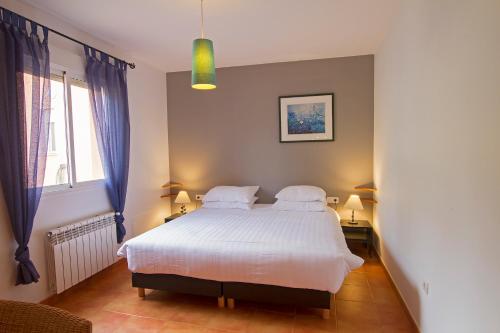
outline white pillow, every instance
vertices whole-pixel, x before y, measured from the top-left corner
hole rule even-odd
[[[326,192],[322,189],[315,186],[303,185],[297,186],[289,186],[284,188],[275,196],[278,200],[291,201],[307,202],[316,201],[326,202]]]
[[[302,202],[298,201],[289,201],[279,200],[273,204],[272,208],[282,211],[303,211],[322,212],[327,210],[327,206],[325,202],[319,201]]]
[[[234,186],[216,186],[208,191],[205,195],[202,201],[203,203],[208,202],[236,202],[251,203],[255,195],[259,188],[259,186],[240,186],[242,187]]]
[[[258,198],[254,197],[252,201],[252,202],[247,203],[241,202],[219,201],[215,201],[207,202],[203,203],[202,207],[205,208],[226,209],[241,209],[248,210],[252,209],[253,206],[255,202]]]

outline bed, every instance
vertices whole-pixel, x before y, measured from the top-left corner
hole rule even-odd
[[[132,274],[132,286],[139,288],[139,294],[144,295],[144,288],[174,291],[219,297],[219,305],[224,305],[224,298],[228,298],[228,307],[234,307],[234,299],[241,299],[279,303],[290,303],[325,309],[330,309],[330,295],[338,291],[346,275],[364,263],[362,259],[352,254],[347,247],[336,212],[331,209],[321,212],[277,211],[269,205],[257,204],[251,210],[231,209],[212,209],[202,208],[155,228],[124,243],[118,251],[118,255],[126,257]]]

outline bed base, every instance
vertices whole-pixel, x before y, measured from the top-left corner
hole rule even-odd
[[[151,289],[197,295],[213,297],[217,297],[219,307],[224,307],[225,303],[222,291],[222,283],[216,281],[200,279],[176,275],[162,274],[152,274],[132,273],[132,286],[138,288],[138,293],[139,297],[145,297],[145,289]]]
[[[329,292],[309,289],[293,288],[270,285],[257,284],[234,282],[223,282],[223,293],[227,300],[228,308],[235,309],[235,300],[244,300],[277,304],[292,305],[318,308],[322,309],[322,317],[328,320],[330,313],[330,307],[331,295]]]
[[[323,318],[328,319],[330,312],[330,301],[331,295],[328,291],[323,291],[258,284],[234,282],[222,282],[168,274],[152,274],[132,273],[132,286],[138,288],[138,295],[145,298],[145,289],[151,289],[206,296],[218,297],[218,307],[224,307],[226,297],[229,310],[235,308],[235,300],[244,300],[277,304],[296,305],[308,307],[321,308]]]

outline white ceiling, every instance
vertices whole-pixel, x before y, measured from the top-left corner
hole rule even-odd
[[[373,54],[382,41],[398,8],[399,0],[205,0],[205,35],[214,41],[216,66],[220,67],[355,55]],[[191,69],[191,42],[200,35],[200,0],[25,0],[30,4],[63,18],[77,27],[129,53],[135,57],[167,72]]]

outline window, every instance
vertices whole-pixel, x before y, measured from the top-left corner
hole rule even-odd
[[[67,142],[66,119],[64,83],[64,77],[57,75],[51,75],[51,111],[49,127],[49,136],[48,151],[45,171],[44,186],[49,186],[69,184],[68,177],[68,165]]]
[[[101,161],[98,149],[92,112],[90,104],[88,88],[87,84],[82,81],[78,81],[74,80],[70,85],[72,110],[75,159],[76,173],[76,181],[81,182],[104,178]]]
[[[103,179],[103,171],[98,149],[94,124],[90,104],[88,87],[86,82],[70,76],[63,72],[59,75],[51,75],[51,114],[49,128],[49,137],[47,159],[44,182],[44,186],[55,188],[71,187],[79,183]]]

